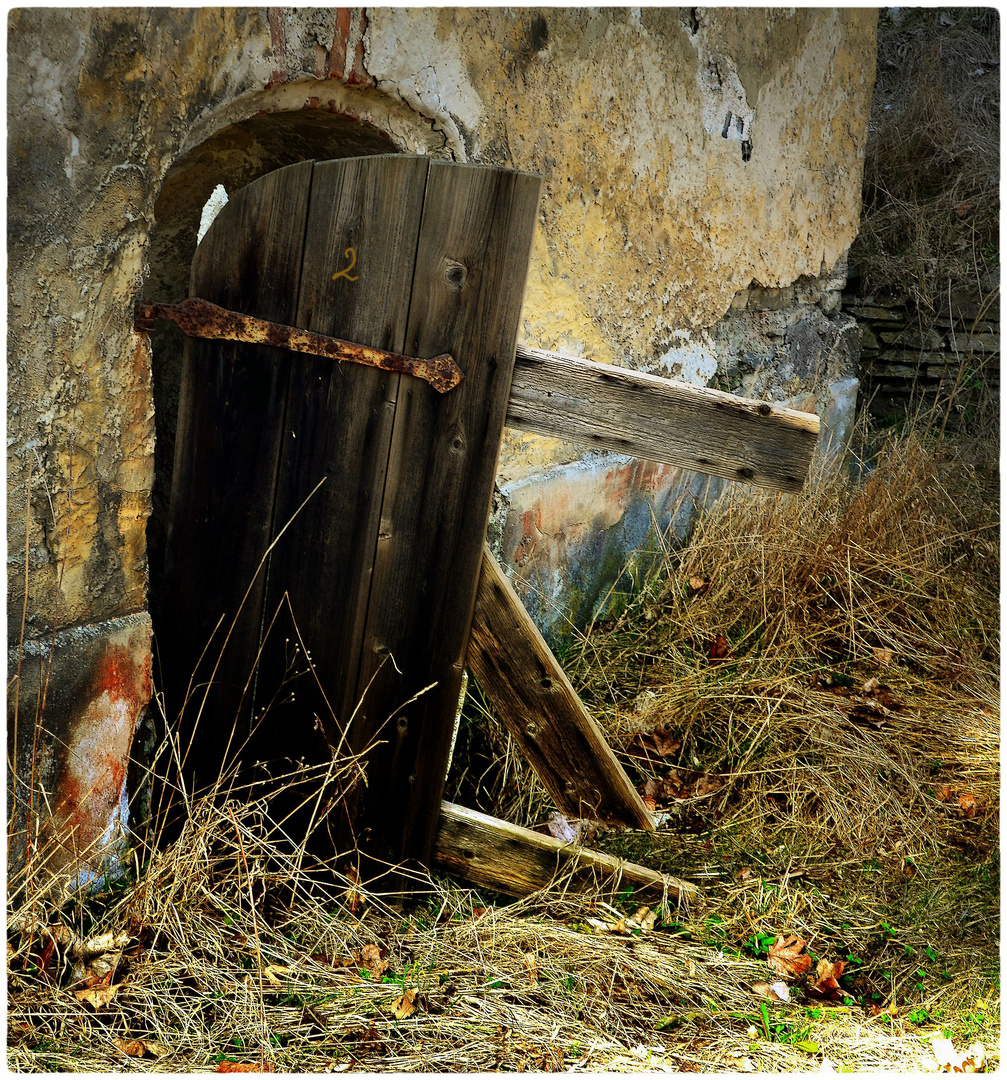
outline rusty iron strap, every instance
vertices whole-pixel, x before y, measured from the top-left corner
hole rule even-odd
[[[425,360],[397,354],[263,320],[227,309],[198,298],[188,298],[176,306],[138,301],[135,311],[135,326],[137,330],[150,331],[156,318],[174,322],[187,336],[267,345],[341,361],[349,361],[390,371],[406,373],[425,380],[438,392],[445,393],[459,384],[464,376],[450,354],[442,354]]]

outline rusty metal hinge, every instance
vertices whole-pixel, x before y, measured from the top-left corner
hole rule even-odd
[[[426,359],[409,357],[263,320],[227,309],[198,298],[189,298],[174,306],[138,301],[135,310],[135,329],[150,332],[155,319],[165,319],[174,322],[187,336],[267,345],[341,361],[349,361],[390,371],[406,373],[425,380],[438,392],[445,393],[459,384],[464,376],[449,353]]]

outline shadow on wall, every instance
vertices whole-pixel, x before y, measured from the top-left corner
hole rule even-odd
[[[175,304],[188,296],[189,276],[203,207],[217,185],[222,185],[229,196],[262,175],[297,162],[393,153],[398,149],[383,132],[354,118],[322,112],[305,111],[258,116],[226,127],[178,159],[167,174],[157,202],[149,252],[150,271],[144,291],[146,300]],[[153,354],[152,372],[156,442],[152,505],[147,531],[149,576],[149,607],[156,624],[160,608],[165,536],[169,506],[184,334],[173,324],[159,323],[151,338]]]

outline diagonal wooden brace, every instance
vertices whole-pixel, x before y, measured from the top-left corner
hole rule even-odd
[[[467,664],[515,741],[562,812],[574,818],[585,818],[616,826],[653,830],[655,821],[605,739],[602,731],[582,702],[486,544],[467,658]]]
[[[151,331],[155,318],[173,321],[187,336],[267,345],[341,361],[348,361],[391,371],[405,373],[425,380],[440,393],[445,393],[458,385],[465,376],[448,353],[425,359],[409,357],[302,330],[297,328],[248,316],[192,296],[176,306],[139,301],[135,310],[136,330]]]

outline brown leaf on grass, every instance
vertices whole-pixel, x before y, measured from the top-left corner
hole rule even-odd
[[[217,1073],[229,1073],[236,1072],[240,1073],[253,1072],[271,1072],[275,1071],[274,1065],[269,1062],[244,1063],[225,1061],[221,1061],[214,1071]]]
[[[874,699],[884,709],[895,712],[901,711],[903,707],[902,703],[892,697],[891,688],[874,677],[864,683],[861,688],[861,693]]]
[[[533,952],[529,952],[524,954],[523,965],[527,973],[527,982],[529,986],[536,986],[538,981],[538,973],[537,958]]]
[[[849,719],[860,726],[869,727],[879,730],[883,729],[886,719],[884,713],[879,709],[869,704],[860,704],[855,706],[849,715]]]
[[[935,797],[942,802],[950,802],[954,796],[954,790],[951,785],[943,785],[935,790]]]
[[[627,747],[627,755],[642,761],[646,764],[654,764],[674,753],[681,748],[681,741],[666,731],[659,728],[651,732],[639,732],[634,735]]]
[[[389,968],[389,963],[382,958],[382,950],[377,944],[369,944],[362,947],[356,957],[360,967],[366,969],[372,979],[379,979]]]
[[[117,1037],[111,1041],[125,1056],[141,1058],[147,1056],[154,1058],[162,1057],[167,1051],[165,1047],[156,1042],[145,1040],[129,1040]]]
[[[709,591],[712,584],[710,576],[691,576],[689,579],[689,587],[693,595],[701,595]]]
[[[872,649],[876,662],[882,667],[890,665],[894,659],[894,650],[882,647],[875,647]]]
[[[769,956],[768,963],[773,970],[784,976],[788,975],[799,976],[805,974],[811,967],[811,957],[801,951],[806,948],[806,941],[794,933],[785,939],[782,935],[778,936],[774,944],[769,947]]]
[[[649,777],[640,790],[646,804],[652,809],[678,801],[712,795],[724,786],[725,778],[717,774],[701,773],[693,773],[672,769],[662,778]]]
[[[713,794],[721,789],[725,782],[724,778],[717,774],[701,773],[695,780],[693,784],[692,797],[702,797]]]
[[[113,986],[96,986],[74,991],[75,996],[83,1003],[89,1004],[96,1009],[106,1006],[117,993],[121,984]]]
[[[718,634],[712,642],[707,643],[707,650],[709,659],[711,664],[721,663],[733,658],[727,639],[722,635]]]
[[[413,1014],[418,1007],[418,989],[412,988],[407,990],[396,1000],[391,1009],[392,1016],[396,1019],[401,1020],[406,1018]]]
[[[977,803],[975,797],[970,793],[964,793],[959,796],[959,806],[964,817],[969,819],[974,818],[977,808]]]
[[[845,994],[838,982],[846,963],[842,961],[830,962],[823,959],[818,961],[815,978],[810,981],[807,988],[809,995],[824,1000],[840,1000]]]
[[[771,984],[767,982],[756,982],[751,984],[751,989],[757,996],[769,999],[774,1001],[789,1002],[790,998],[789,988],[784,982],[778,982]]]
[[[351,915],[358,916],[363,910],[365,903],[365,896],[359,888],[360,882],[359,872],[355,867],[351,867],[346,874],[348,886],[343,895]]]

